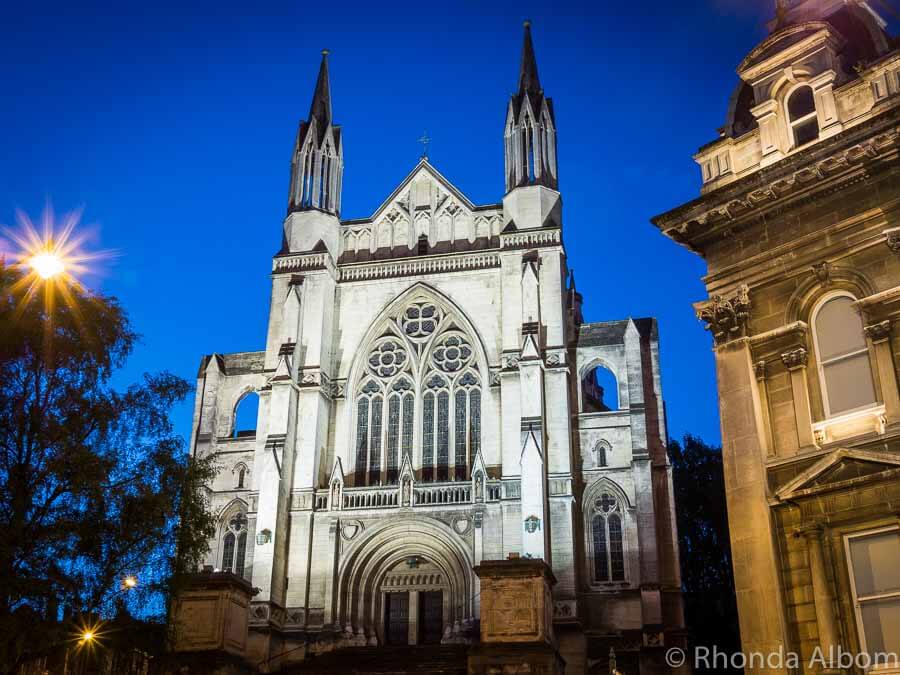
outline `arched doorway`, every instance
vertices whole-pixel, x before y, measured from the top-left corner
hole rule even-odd
[[[382,603],[384,608],[383,634],[385,644],[394,645],[425,644],[440,644],[445,627],[449,625],[449,604],[444,602],[445,595],[449,597],[449,586],[440,567],[422,556],[410,556],[386,572],[381,584]]]
[[[474,619],[474,577],[471,552],[458,535],[446,524],[435,519],[411,518],[376,526],[362,536],[340,565],[337,619],[347,635],[371,645],[442,642],[438,634],[457,634]]]

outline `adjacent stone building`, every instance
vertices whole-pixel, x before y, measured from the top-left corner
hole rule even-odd
[[[683,628],[677,543],[659,369],[657,325],[652,318],[585,324],[563,243],[554,106],[541,87],[527,24],[517,91],[508,103],[505,127],[505,194],[499,203],[475,205],[424,157],[368,218],[341,220],[344,132],[333,123],[327,56],[323,58],[309,115],[299,128],[294,149],[282,247],[273,260],[268,335],[264,351],[205,356],[198,377],[192,450],[199,456],[215,455],[222,470],[209,490],[220,524],[208,555],[208,567],[244,575],[258,591],[249,605],[249,649],[256,659],[360,646],[460,642],[476,640],[480,598],[474,565],[515,555],[546,560],[555,576],[551,617],[569,673],[606,672],[611,647],[621,668],[636,674],[663,671],[663,645],[679,643]],[[248,429],[236,423],[244,406],[259,404]]]
[[[839,647],[852,653],[900,652],[900,405],[896,368],[900,342],[893,327],[900,316],[900,50],[871,3],[861,0],[782,0],[769,36],[738,65],[739,83],[730,100],[726,122],[718,137],[695,154],[704,181],[700,197],[653,220],[665,235],[706,259],[708,299],[695,306],[714,337],[731,537],[742,639],[745,652],[799,651],[804,672],[843,666],[829,658]],[[818,648],[825,660],[808,667]]]

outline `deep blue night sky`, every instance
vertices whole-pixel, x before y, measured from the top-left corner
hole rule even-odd
[[[256,350],[264,348],[271,257],[280,245],[291,149],[298,121],[307,113],[322,48],[329,47],[335,116],[345,133],[344,219],[369,215],[414,166],[422,149],[415,140],[427,129],[432,163],[476,203],[499,202],[503,191],[502,128],[508,97],[516,85],[523,18],[531,18],[542,83],[556,105],[565,241],[589,321],[653,315],[660,320],[663,384],[672,435],[693,432],[714,443],[720,439],[710,338],[693,315],[691,303],[704,297],[702,261],[661,236],[647,219],[698,195],[700,178],[690,155],[722,126],[738,62],[762,37],[775,0],[686,0],[682,2],[502,3],[414,3],[406,7],[374,3],[148,3],[131,8],[70,2],[57,8],[45,3],[10,3],[0,14],[0,223],[12,225],[17,207],[37,218],[48,199],[59,213],[83,206],[85,223],[96,227],[95,249],[116,249],[120,255],[86,283],[121,298],[143,339],[119,383],[135,379],[141,372],[168,369],[193,381],[202,353]],[[178,430],[189,435],[192,400],[174,411]]]

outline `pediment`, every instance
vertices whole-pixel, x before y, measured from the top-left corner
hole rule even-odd
[[[884,478],[891,478],[900,468],[900,455],[884,452],[841,448],[830,453],[809,467],[776,491],[776,496],[782,500],[793,499],[846,486],[852,482],[885,474]]]

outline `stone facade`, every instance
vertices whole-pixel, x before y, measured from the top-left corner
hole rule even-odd
[[[702,256],[708,263],[707,298],[695,307],[714,337],[726,484],[741,635],[745,652],[798,652],[804,672],[842,667],[828,656],[840,648],[852,653],[900,652],[900,582],[891,580],[900,551],[900,473],[900,410],[896,368],[899,343],[891,329],[900,314],[900,269],[895,232],[900,222],[900,50],[869,2],[845,0],[781,1],[769,35],[738,67],[740,79],[719,139],[703,147],[695,157],[702,170],[702,196],[653,220],[665,235]],[[811,665],[817,649],[826,659]]]
[[[563,244],[553,105],[540,86],[530,33],[526,27],[518,90],[508,104],[505,138],[507,193],[499,204],[475,205],[423,158],[370,218],[340,220],[343,135],[332,119],[327,58],[323,60],[308,120],[301,123],[295,146],[283,248],[273,259],[268,335],[265,351],[205,356],[198,376],[192,445],[197,456],[215,455],[221,469],[209,492],[221,525],[210,545],[207,566],[244,575],[258,591],[250,602],[248,649],[258,662],[280,654],[399,643],[477,641],[480,595],[475,566],[515,554],[548,562],[557,581],[552,593],[552,618],[569,673],[604,672],[611,646],[631,673],[662,671],[662,646],[681,641],[683,626],[677,544],[660,380],[656,322],[650,318],[585,324]],[[236,428],[237,410],[258,396],[255,429]],[[611,377],[605,391],[597,378],[599,370]]]

